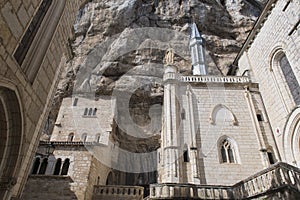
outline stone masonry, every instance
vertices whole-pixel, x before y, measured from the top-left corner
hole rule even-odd
[[[299,165],[300,158],[299,155],[289,156],[296,149],[291,150],[290,143],[295,140],[295,147],[299,148],[299,138],[296,137],[290,141],[286,138],[293,137],[287,129],[288,121],[294,110],[300,105],[293,101],[291,93],[294,90],[299,91],[299,88],[288,89],[287,82],[292,80],[286,80],[281,70],[278,65],[277,56],[284,52],[289,62],[293,72],[299,84],[300,71],[299,67],[300,63],[299,55],[300,49],[299,25],[297,30],[297,23],[299,24],[299,20],[300,5],[299,1],[279,1],[270,1],[258,21],[255,27],[236,60],[239,67],[237,74],[241,75],[245,70],[249,70],[251,79],[256,82],[260,82],[260,89],[264,103],[271,126],[272,132],[274,135],[281,155],[281,159],[289,163]]]
[[[13,147],[9,146],[5,146],[8,150],[5,155],[1,156],[1,162],[8,164],[1,166],[1,172],[4,167],[10,168],[11,172],[1,175],[0,181],[1,185],[1,199],[8,199],[11,197],[19,198],[26,181],[32,159],[38,145],[39,137],[49,111],[48,107],[56,89],[57,81],[61,71],[61,67],[60,62],[64,63],[68,57],[67,51],[68,45],[68,38],[72,38],[72,26],[74,22],[77,10],[83,5],[84,0],[72,1],[67,0],[63,1],[52,1],[49,10],[60,10],[60,13],[46,13],[43,21],[51,19],[53,23],[47,25],[42,23],[36,30],[35,36],[28,31],[28,27],[35,22],[31,22],[41,5],[42,1],[35,0],[25,1],[5,0],[0,2],[0,22],[1,26],[0,33],[0,82],[1,92],[7,88],[16,94],[18,101],[12,107],[19,105],[20,109],[19,115],[21,120],[20,129],[20,133],[18,137],[8,137],[8,141],[14,143]],[[30,48],[21,52],[25,54],[25,61],[21,66],[16,60],[15,52],[20,46],[21,41],[26,41]],[[32,38],[32,45],[24,38],[26,33]],[[9,107],[8,104],[13,104],[12,100],[4,104],[5,109]],[[27,68],[30,66],[35,66],[35,68]],[[37,51],[39,55],[32,53]],[[13,161],[7,162],[8,158]],[[8,109],[8,113],[13,111]]]

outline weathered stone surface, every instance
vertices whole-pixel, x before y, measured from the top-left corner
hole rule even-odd
[[[147,63],[158,63],[162,64],[164,52],[169,46],[180,49],[180,55],[176,55],[175,62],[179,67],[181,72],[190,73],[191,68],[190,57],[188,46],[188,41],[189,29],[188,24],[195,21],[202,32],[203,36],[206,40],[207,56],[207,60],[210,66],[210,72],[214,74],[222,73],[225,74],[228,66],[232,61],[236,53],[239,49],[248,32],[252,27],[254,21],[260,12],[261,6],[264,1],[198,1],[200,0],[186,1],[179,0],[171,1],[159,1],[127,0],[120,4],[120,1],[100,1],[94,0],[80,10],[75,26],[75,36],[73,44],[74,59],[66,65],[66,74],[64,78],[72,81],[63,80],[60,89],[67,92],[62,93],[69,95],[71,86],[66,86],[74,84],[72,80],[77,73],[77,71],[82,72],[83,68],[92,77],[87,77],[89,81],[85,80],[77,81],[82,91],[91,88],[96,89],[98,93],[106,94],[110,93],[113,88],[113,82],[119,77],[135,66]],[[103,82],[107,78],[113,81]],[[97,85],[100,79],[102,83],[97,86],[90,85]],[[100,77],[96,79],[93,75]],[[141,30],[142,26],[146,29]]]

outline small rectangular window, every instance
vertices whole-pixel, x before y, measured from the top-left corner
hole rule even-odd
[[[93,111],[92,107],[91,109],[90,107],[89,110],[88,115],[91,116]]]
[[[181,115],[181,119],[184,120],[185,118],[185,112],[182,112]]]
[[[185,150],[183,153],[184,162],[189,162],[188,150]]]
[[[88,108],[85,108],[84,113],[84,115],[87,115],[88,113]]]
[[[78,100],[78,98],[75,98],[73,104],[73,106],[77,106]]]
[[[259,121],[263,121],[263,118],[261,114],[257,114],[257,120]]]
[[[270,164],[274,164],[275,162],[273,156],[274,155],[270,152],[267,152],[268,157]]]
[[[97,108],[94,108],[93,113],[93,115],[96,115],[97,111]]]

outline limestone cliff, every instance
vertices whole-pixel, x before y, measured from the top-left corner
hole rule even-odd
[[[188,46],[189,32],[189,24],[195,21],[206,42],[207,55],[206,56],[210,74],[225,74],[259,14],[266,0],[92,0],[79,11],[74,28],[75,32],[71,46],[72,58],[66,63],[65,68],[54,102],[53,108],[50,115],[50,119],[55,119],[62,97],[71,95],[75,92],[81,94],[92,93],[92,95],[110,95],[116,91],[128,91],[132,92],[131,104],[131,113],[141,113],[135,114],[136,123],[147,124],[149,117],[146,113],[151,105],[161,102],[163,91],[161,80],[163,72],[163,60],[166,49],[172,47],[175,51],[175,63],[183,74],[191,74],[191,68],[190,55]],[[145,108],[145,112],[138,112]],[[146,105],[141,108],[141,104]]]

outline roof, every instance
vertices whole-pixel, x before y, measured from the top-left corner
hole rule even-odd
[[[200,34],[196,24],[194,22],[191,27],[191,36],[189,37],[194,38],[201,38],[201,34]]]
[[[269,0],[266,4],[261,14],[256,21],[251,31],[247,37],[241,49],[237,55],[233,63],[233,65],[237,66],[238,65],[238,61],[244,52],[245,51],[247,51],[251,46],[255,38],[260,31],[260,29],[264,24],[264,23],[269,15],[270,15],[271,11],[275,6],[275,5],[278,0]]]

